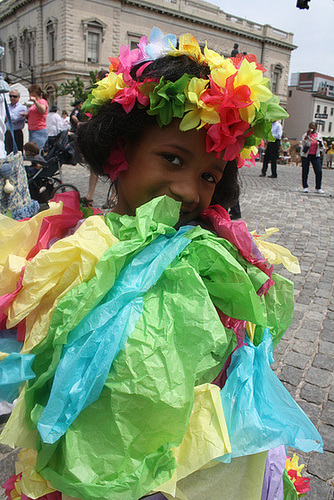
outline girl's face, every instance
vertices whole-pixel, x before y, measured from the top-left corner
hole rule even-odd
[[[174,119],[171,124],[160,129],[157,125],[145,131],[140,139],[134,143],[129,143],[125,146],[126,156],[129,166],[128,170],[121,172],[118,178],[118,203],[114,211],[120,214],[135,215],[136,208],[158,196],[167,195],[182,203],[179,223],[185,224],[196,218],[209,205],[217,183],[222,177],[227,162],[216,158],[216,152],[206,153],[206,133],[205,129],[183,132],[179,130],[179,121]]]

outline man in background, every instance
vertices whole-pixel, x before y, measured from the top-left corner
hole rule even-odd
[[[25,123],[25,118],[27,111],[26,107],[19,102],[20,94],[18,90],[14,89],[9,92],[10,102],[8,107],[12,122],[13,125],[14,137],[19,151],[23,151],[23,130]],[[9,130],[8,124],[6,121],[5,147],[7,154],[11,153],[13,150],[13,142],[11,134]]]
[[[71,131],[71,132],[76,134],[79,123],[83,121],[83,117],[82,114],[81,109],[83,102],[81,99],[75,101],[73,105],[74,107],[70,115]]]
[[[270,178],[277,178],[277,160],[279,156],[279,151],[282,134],[282,127],[278,120],[273,122],[271,131],[274,138],[276,142],[268,142],[264,157],[262,171],[260,176],[265,178],[269,162],[271,163],[271,173]]]

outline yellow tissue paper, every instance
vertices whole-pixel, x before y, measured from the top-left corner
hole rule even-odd
[[[164,494],[169,493],[172,499],[175,494],[177,482],[201,468],[214,459],[223,455],[231,452],[231,448],[220,396],[220,387],[209,383],[195,387],[194,403],[188,426],[181,445],[174,450],[174,455],[177,462],[177,467],[171,479],[155,490]]]
[[[301,271],[297,257],[293,256],[289,250],[282,246],[277,244],[272,243],[265,241],[273,234],[279,231],[277,228],[270,228],[266,229],[266,233],[259,235],[254,231],[250,233],[254,237],[254,241],[256,245],[263,255],[268,261],[270,264],[275,265],[282,264],[289,271],[298,275]]]
[[[35,499],[47,494],[55,491],[48,481],[42,478],[35,470],[37,455],[37,451],[30,449],[22,449],[18,455],[15,467],[16,469],[16,474],[22,473],[21,484],[21,491],[30,498]]]
[[[56,307],[62,297],[77,285],[92,278],[96,264],[108,248],[118,242],[118,239],[111,234],[102,217],[98,216],[92,216],[85,220],[74,234],[55,242],[50,249],[40,251],[27,265],[23,280],[23,287],[8,310],[7,328],[11,328],[17,325],[22,319],[26,318],[26,337],[22,352],[28,352],[42,341],[46,336],[51,318]]]
[[[0,272],[6,261],[8,255],[12,254],[25,258],[37,242],[42,222],[45,217],[61,214],[63,209],[63,202],[55,203],[49,203],[49,209],[40,212],[30,219],[21,221],[14,220],[4,215],[0,214]]]
[[[28,261],[23,257],[11,254],[7,258],[2,269],[2,273],[0,270],[0,295],[4,295],[15,291],[17,287],[17,283],[20,277],[21,271],[23,266],[27,265]]]
[[[28,430],[25,415],[26,411],[25,400],[25,388],[23,388],[19,396],[7,423],[4,428],[0,436],[0,443],[7,445],[13,448],[18,447],[34,449],[36,445],[37,430]]]
[[[168,500],[220,500],[224,499],[243,500],[253,500],[261,498],[262,488],[267,452],[232,459],[231,463],[210,462],[211,467],[207,466],[197,471],[178,482],[177,485],[175,495],[163,492]]]

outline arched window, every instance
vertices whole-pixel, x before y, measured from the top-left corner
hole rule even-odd
[[[52,84],[47,84],[44,90],[46,92],[49,106],[49,108],[54,105],[56,104],[55,99],[55,86]]]
[[[57,28],[57,19],[53,18],[49,18],[46,24],[47,43],[48,45],[48,56],[49,62],[55,62],[56,60],[56,50]]]
[[[90,63],[99,63],[101,58],[101,47],[104,40],[105,33],[107,25],[96,19],[90,19],[88,20],[82,21],[83,27],[83,32],[85,40],[85,60]]]

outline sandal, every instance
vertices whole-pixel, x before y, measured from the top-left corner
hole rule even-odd
[[[94,200],[92,199],[87,199],[86,197],[82,197],[80,201],[81,201],[82,205],[89,207],[91,207],[93,203]]]

